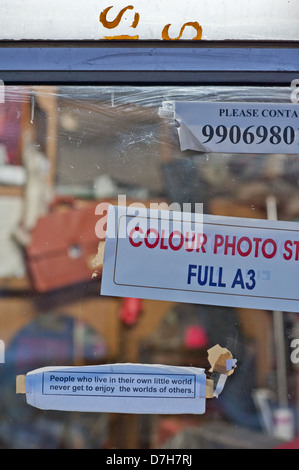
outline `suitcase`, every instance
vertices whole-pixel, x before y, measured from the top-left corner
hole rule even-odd
[[[39,292],[46,292],[91,280],[93,271],[92,264],[92,259],[96,256],[99,240],[95,233],[95,229],[96,223],[99,217],[95,213],[95,209],[98,203],[95,202],[84,205],[77,205],[73,203],[68,207],[53,210],[46,216],[39,218],[38,222],[31,234],[31,242],[26,248],[26,259],[27,267],[32,283],[34,289]]]

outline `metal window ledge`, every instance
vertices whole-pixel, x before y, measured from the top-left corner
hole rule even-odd
[[[195,46],[188,44],[130,44],[82,44],[24,43],[17,42],[11,43],[0,43],[0,79],[7,83],[25,84],[68,83],[81,83],[110,84],[114,83],[173,84],[177,83],[204,84],[234,84],[289,85],[292,80],[299,77],[299,49],[297,44],[287,45],[277,44],[252,46],[229,44],[222,45],[208,44]]]

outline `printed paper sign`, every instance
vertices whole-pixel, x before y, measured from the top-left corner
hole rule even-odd
[[[177,414],[184,413],[201,414],[205,412],[206,387],[206,377],[204,369],[189,367],[137,364],[114,364],[108,365],[60,368],[51,367],[34,370],[26,375],[26,399],[28,404],[41,409],[72,411],[105,412]]]
[[[191,303],[299,312],[299,292],[298,288],[299,268],[299,224],[295,222],[287,222],[193,214],[128,207],[109,207],[101,291],[103,295],[174,301]]]
[[[179,125],[178,131],[179,135],[181,150],[193,150],[201,152],[244,153],[274,153],[295,154],[299,153],[299,107],[295,104],[284,104],[274,103],[270,104],[260,103],[233,103],[225,102],[219,103],[189,102],[175,102],[175,118]]]

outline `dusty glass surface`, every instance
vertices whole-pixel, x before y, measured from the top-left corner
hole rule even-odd
[[[161,448],[250,447],[276,447],[295,438],[298,432],[298,362],[292,341],[298,338],[298,318],[296,313],[284,312],[279,325],[272,311],[144,300],[101,297],[100,292],[100,273],[95,274],[92,263],[99,241],[94,232],[83,247],[79,243],[87,219],[81,214],[90,209],[88,225],[94,227],[99,217],[95,213],[95,205],[103,200],[117,205],[120,196],[128,204],[141,202],[147,206],[152,202],[203,204],[204,214],[267,219],[274,202],[279,221],[297,221],[299,217],[298,192],[299,164],[298,155],[201,153],[189,150],[181,152],[173,107],[175,101],[290,103],[290,89],[247,87],[58,87],[6,87],[5,102],[0,104],[0,185],[1,197],[0,336],[3,352],[0,367],[0,445],[4,448]],[[42,366],[106,364],[116,362],[153,363],[207,367],[207,349],[217,343],[231,350],[239,365],[218,399],[208,400],[205,415],[140,415],[43,411],[27,406],[24,394],[16,394],[15,377]],[[33,234],[42,217],[48,220],[37,238]],[[275,435],[275,422],[280,419],[284,423],[279,440]],[[287,411],[281,419],[276,410],[287,407]],[[66,238],[70,230],[74,236],[70,247]],[[84,258],[79,266],[71,263]]]

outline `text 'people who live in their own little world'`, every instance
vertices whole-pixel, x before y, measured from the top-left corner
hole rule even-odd
[[[207,351],[211,369],[207,374],[204,369],[195,367],[173,366],[158,364],[128,364],[124,363],[93,366],[71,367],[46,367],[30,371],[25,375],[17,376],[16,383],[17,393],[25,393],[27,404],[40,409],[48,410],[150,414],[204,414],[206,406],[206,399],[217,397],[222,391],[227,378],[234,372],[237,361],[227,349],[216,344]],[[213,381],[210,376],[214,372]]]

